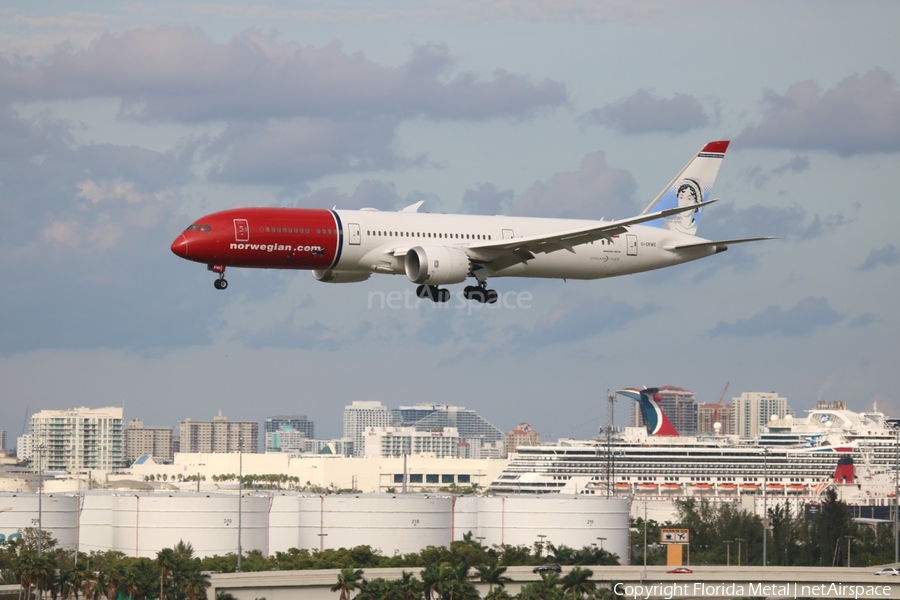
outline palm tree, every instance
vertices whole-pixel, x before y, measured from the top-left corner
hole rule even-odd
[[[593,573],[590,569],[586,569],[581,567],[575,567],[564,576],[561,580],[562,588],[564,592],[575,594],[582,597],[593,593],[596,588],[596,584],[591,580]]]
[[[198,569],[192,569],[184,579],[181,590],[189,600],[197,600],[201,598],[206,598],[206,591],[210,584],[210,576]]]
[[[165,600],[166,586],[169,576],[178,568],[179,557],[173,549],[169,548],[164,548],[157,553],[155,564],[159,569],[160,575],[159,600]]]
[[[340,600],[349,600],[351,593],[356,590],[360,589],[360,582],[363,576],[363,571],[352,566],[349,566],[342,569],[338,576],[337,583],[330,588],[331,592],[340,591]]]
[[[475,567],[477,577],[479,581],[489,583],[489,592],[493,590],[493,586],[497,585],[501,588],[505,587],[505,583],[513,580],[504,574],[508,568],[496,562],[491,562],[493,563],[480,565]]]
[[[423,597],[424,587],[421,581],[410,572],[402,571],[402,576],[399,582],[399,587],[404,600],[417,600]]]

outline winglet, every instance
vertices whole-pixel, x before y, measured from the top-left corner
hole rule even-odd
[[[423,205],[425,201],[421,200],[402,209],[397,212],[410,213],[414,213],[418,212],[419,208]]]
[[[628,388],[616,392],[616,393],[630,398],[638,402],[645,425],[649,434],[655,436],[679,436],[678,432],[671,423],[663,411],[659,404],[659,388],[648,388],[643,390],[639,390],[632,388]]]

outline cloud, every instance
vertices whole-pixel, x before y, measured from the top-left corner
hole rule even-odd
[[[347,54],[337,42],[320,48],[276,40],[276,36],[249,29],[222,44],[211,39],[202,29],[187,27],[135,28],[120,34],[105,33],[81,52],[62,46],[45,62],[24,59],[0,60],[0,88],[10,97],[41,100],[108,97],[121,99],[120,116],[143,121],[210,122],[233,121],[264,121],[296,117],[366,119],[377,117],[454,119],[523,118],[543,109],[564,106],[568,101],[565,85],[554,81],[531,82],[527,77],[498,68],[486,79],[469,72],[454,72],[455,62],[445,45],[417,45],[406,63],[396,67],[380,66],[359,53]]]
[[[818,150],[832,152],[844,156],[866,153],[891,153],[900,151],[900,91],[893,76],[880,68],[862,74],[848,77],[823,93],[815,81],[806,81],[792,84],[783,95],[767,89],[762,100],[765,112],[761,123],[748,127],[735,138],[735,142],[752,147],[779,148],[798,151]]]
[[[788,310],[774,305],[746,319],[728,323],[720,321],[708,332],[711,337],[758,337],[769,335],[780,337],[807,337],[817,329],[843,321],[845,316],[831,308],[827,300],[823,298],[807,297]]]
[[[585,157],[578,171],[555,174],[547,183],[537,182],[521,196],[512,202],[512,211],[515,215],[572,218],[623,218],[635,215],[640,210],[633,198],[638,186],[629,171],[608,167],[604,152],[596,152]]]
[[[871,270],[881,266],[893,267],[900,263],[900,250],[893,244],[888,244],[880,248],[873,249],[866,258],[856,269],[862,271]]]
[[[715,231],[715,237],[719,239],[765,236],[806,240],[832,233],[841,227],[855,221],[855,217],[847,217],[840,213],[829,215],[810,214],[798,204],[782,207],[773,207],[758,204],[736,209],[734,203],[724,204],[719,203],[704,216],[704,227],[709,231]]]
[[[334,188],[324,188],[316,190],[307,195],[297,199],[296,206],[318,208],[335,206],[341,209],[350,209],[373,208],[385,211],[393,211],[401,209],[421,201],[426,202],[419,210],[423,212],[433,212],[442,205],[441,199],[435,195],[423,192],[414,191],[402,197],[398,193],[394,183],[368,179],[363,179],[357,186],[353,192],[349,194]]]
[[[594,109],[580,116],[579,121],[585,125],[605,125],[626,134],[655,132],[680,133],[706,127],[718,121],[718,115],[711,116],[698,99],[692,96],[678,93],[667,99],[656,96],[649,90],[641,89],[630,96],[602,107]]]
[[[766,170],[759,166],[746,170],[744,174],[744,179],[750,183],[757,189],[764,189],[771,179],[779,177],[786,174],[797,174],[805,171],[810,168],[810,162],[807,156],[797,156],[772,169]]]
[[[380,170],[403,169],[424,164],[424,157],[408,158],[398,155],[394,148],[397,122],[393,120],[375,119],[364,121],[343,122],[308,118],[296,118],[264,125],[241,123],[231,124],[205,148],[211,159],[220,163],[209,171],[208,176],[212,182],[272,185],[294,185],[332,174]]]
[[[658,307],[651,305],[639,307],[610,298],[590,298],[569,294],[552,309],[535,320],[533,327],[529,328],[519,325],[508,326],[507,332],[511,337],[506,346],[516,353],[530,352],[536,349],[542,349],[552,345],[573,343],[592,338],[598,334],[624,330],[635,321],[658,311]]]
[[[463,199],[464,212],[475,214],[497,215],[506,213],[515,196],[513,190],[498,190],[494,184],[486,183],[478,183],[475,189],[468,189],[464,192]]]

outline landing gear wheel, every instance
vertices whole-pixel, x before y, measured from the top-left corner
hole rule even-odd
[[[490,304],[494,304],[498,301],[499,295],[497,291],[492,289],[487,291],[487,296],[486,301]]]
[[[448,302],[451,297],[451,292],[447,289],[438,289],[437,292],[438,292],[437,301],[444,303]]]
[[[214,286],[216,289],[223,290],[227,288],[228,284],[227,280],[223,278],[221,278],[214,281]]]
[[[429,292],[429,286],[423,285],[419,285],[416,289],[416,296],[421,299],[430,298]]]

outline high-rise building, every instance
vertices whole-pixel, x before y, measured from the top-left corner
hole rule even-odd
[[[658,394],[660,407],[680,435],[693,435],[697,433],[698,422],[695,392],[675,386],[660,386]],[[645,426],[638,403],[634,402],[632,406],[632,426]]]
[[[761,432],[761,427],[768,423],[772,415],[776,415],[780,420],[793,413],[787,404],[786,398],[778,396],[776,392],[743,392],[741,396],[733,399],[733,403],[735,411],[736,434],[745,438],[757,438]]]
[[[34,469],[40,464],[43,470],[67,471],[80,470],[115,470],[124,467],[122,423],[123,408],[119,407],[107,407],[95,409],[82,407],[73,409],[40,411],[31,417],[31,439]]]
[[[702,403],[697,406],[698,423],[697,432],[704,434],[715,434],[726,436],[735,434],[735,426],[734,405],[732,404]],[[715,430],[714,425],[717,421],[721,426],[718,431]]]
[[[126,465],[130,465],[141,456],[149,455],[158,463],[171,463],[173,459],[173,450],[172,445],[173,427],[145,427],[143,421],[135,419],[129,421],[124,431],[125,457]]]
[[[476,443],[480,445],[488,446],[495,442],[503,442],[505,437],[502,431],[474,411],[462,407],[443,405],[420,404],[413,406],[402,406],[391,411],[391,425],[401,427],[413,427],[419,431],[428,431],[451,427],[458,430],[460,439],[469,443]]]
[[[365,457],[388,457],[399,458],[405,455],[432,454],[437,458],[457,458],[459,453],[458,446],[460,440],[458,432],[455,428],[446,428],[439,431],[419,431],[412,427],[371,427],[366,430]]]
[[[242,451],[246,453],[259,453],[259,423],[255,421],[229,421],[221,413],[209,421],[198,421],[190,419],[186,419],[180,423],[180,453],[225,453]]]
[[[5,451],[7,448],[7,432],[4,430],[0,430],[0,451]]]
[[[518,446],[532,446],[539,445],[540,437],[538,433],[532,429],[530,425],[526,423],[521,423],[514,429],[506,433],[505,446],[505,450],[507,454],[514,452]]]
[[[16,455],[19,460],[31,460],[33,455],[32,448],[32,437],[30,433],[17,437]]]
[[[291,430],[305,435],[306,438],[311,439],[315,438],[315,429],[313,421],[309,421],[305,415],[289,415],[285,416],[277,416],[267,417],[264,424],[264,429],[265,433],[272,433],[280,431],[286,431],[283,426],[289,426]]]
[[[304,449],[306,440],[309,439],[305,432],[296,431],[289,425],[282,425],[281,428],[275,431],[266,431],[265,436],[265,453],[276,452],[301,453]]]
[[[365,456],[365,442],[367,430],[371,427],[390,427],[390,415],[387,408],[378,401],[354,401],[351,405],[345,407],[343,418],[343,438],[350,438],[353,442],[353,456],[361,457]]]

